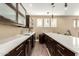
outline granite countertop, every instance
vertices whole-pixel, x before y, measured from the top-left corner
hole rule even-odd
[[[44,33],[47,35],[52,38],[56,41],[58,42],[70,50],[75,53],[76,56],[79,55],[79,38],[77,37],[69,36],[60,34],[54,33]]]
[[[20,34],[13,37],[8,38],[6,39],[0,40],[0,55],[4,56],[5,55],[10,52],[10,51],[16,47],[24,41],[28,39],[28,38],[34,34],[34,32],[32,32],[30,33]],[[25,35],[25,34],[29,34],[30,35]]]

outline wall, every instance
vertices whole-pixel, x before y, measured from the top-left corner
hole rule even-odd
[[[75,19],[79,19],[79,17],[77,16],[54,16],[54,18],[57,18],[57,27],[55,28],[56,27],[52,28],[54,27],[50,28],[44,28],[38,27],[40,28],[36,27],[36,22],[37,18],[44,18],[48,17],[51,18],[51,16],[31,16],[32,20],[33,20],[34,26],[33,31],[35,31],[37,35],[37,36],[44,31],[49,32],[61,33],[62,34],[66,33],[67,30],[70,30],[72,35],[73,36],[77,36],[78,38],[78,34],[79,30],[78,28],[74,28],[73,25],[73,20]]]
[[[56,32],[57,33],[58,32],[62,34],[63,34],[69,29],[71,32],[73,36],[78,36],[79,29],[78,28],[74,28],[73,25],[73,20],[75,19],[79,19],[79,17],[77,16],[55,16],[56,19],[57,17],[57,28],[46,28],[38,27],[37,29],[36,24],[36,22],[37,18],[43,17],[42,16],[32,16],[30,17],[33,19],[34,25],[33,31],[37,33],[36,34],[37,36],[44,31],[47,32]],[[16,35],[20,33],[22,28],[8,25],[2,24],[0,22],[0,40],[3,39],[11,37]],[[44,17],[47,18],[45,17],[50,17],[51,19],[51,16],[43,16]]]
[[[74,18],[75,19],[79,19],[79,17],[77,16],[59,16],[61,17],[57,17],[58,22],[57,20],[58,24],[57,23],[58,26],[55,30],[54,28],[54,32],[59,32],[63,34],[68,30],[70,30],[72,35],[74,36],[78,36],[79,29],[78,28],[74,28],[73,23]]]
[[[11,24],[8,25],[4,23],[6,22],[2,23],[1,22],[0,20],[0,40],[3,39],[8,39],[6,38],[12,37],[16,35],[20,34],[22,28],[10,25]]]
[[[51,18],[51,16],[31,16],[32,21],[31,24],[33,21],[33,31],[37,32],[36,33],[37,38],[38,37],[40,33],[47,32],[53,32],[53,28],[49,27],[36,27],[36,22],[37,24],[36,20],[39,18]]]

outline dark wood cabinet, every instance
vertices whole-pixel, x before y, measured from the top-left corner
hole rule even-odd
[[[39,43],[43,44],[44,42],[44,34],[39,34]]]
[[[0,4],[0,20],[1,24],[9,25],[14,26],[21,27],[25,27],[26,23],[25,24],[26,17],[25,19],[26,15],[26,10],[22,3],[2,3],[4,4]],[[10,13],[10,14],[9,15],[9,13]]]
[[[14,49],[7,54],[5,55],[8,56],[22,56],[20,55],[25,56],[25,42],[24,42],[22,43]]]
[[[36,34],[32,35],[32,48],[34,48],[35,44],[35,35]]]
[[[7,54],[5,55],[8,56],[26,56],[24,55],[29,56],[30,56],[32,52],[33,46],[34,48],[35,38],[35,34],[30,37],[25,41],[19,45]]]
[[[29,28],[30,16],[31,15],[26,15],[26,28]]]
[[[30,56],[35,45],[35,34],[33,35],[29,38],[28,39],[26,42],[27,46],[27,55]]]
[[[68,49],[62,45],[58,43],[56,45],[56,50],[60,55],[65,56],[75,56],[75,53]]]
[[[56,41],[52,38],[45,34],[44,33],[44,37],[45,43],[52,57],[53,56],[75,56],[75,53],[65,47],[61,44]]]
[[[30,56],[31,54],[32,49],[31,48],[31,40],[28,39],[27,42],[27,48],[28,46],[27,51],[27,55]]]

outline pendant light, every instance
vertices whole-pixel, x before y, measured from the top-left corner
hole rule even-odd
[[[65,6],[65,10],[67,10],[67,8],[68,4],[66,3],[63,5]]]
[[[52,19],[53,17],[53,9],[55,6],[55,4],[53,3],[51,3],[52,7]]]

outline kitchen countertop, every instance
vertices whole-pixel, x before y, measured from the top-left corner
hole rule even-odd
[[[31,33],[20,34],[13,37],[11,37],[7,39],[0,40],[0,55],[4,56],[5,55],[8,53],[20,44],[26,40],[35,33],[33,32],[29,32]]]
[[[77,56],[79,55],[79,38],[77,37],[69,36],[60,34],[54,33],[44,33],[47,35],[52,38],[56,41],[58,42],[70,50],[75,53],[76,57]]]

